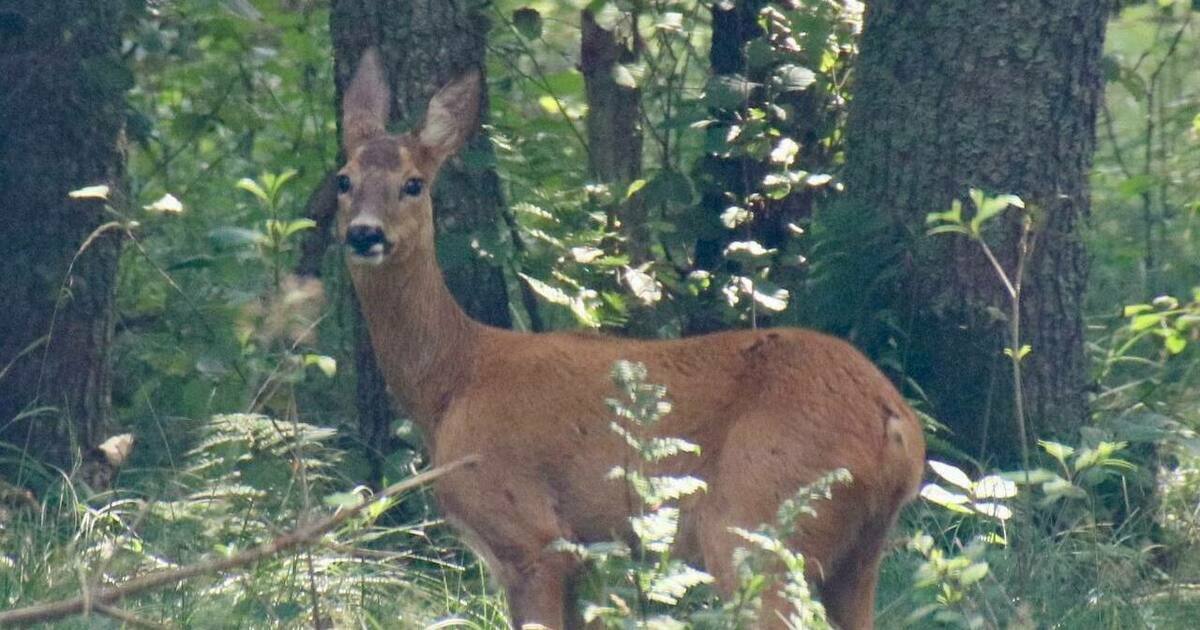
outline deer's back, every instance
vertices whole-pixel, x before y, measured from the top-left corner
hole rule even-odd
[[[482,456],[482,477],[536,485],[552,495],[557,509],[579,539],[606,539],[624,526],[628,497],[621,483],[605,479],[613,466],[629,463],[630,450],[611,429],[612,415],[604,400],[618,395],[609,375],[614,361],[621,359],[646,363],[649,381],[666,385],[672,408],[657,433],[687,439],[701,446],[701,456],[680,455],[668,461],[664,473],[697,475],[714,484],[722,473],[721,453],[737,446],[726,443],[739,423],[754,423],[754,435],[736,437],[741,442],[767,438],[749,454],[762,459],[746,465],[777,465],[789,482],[778,490],[781,500],[833,468],[849,468],[864,499],[877,504],[861,506],[870,512],[893,512],[915,489],[923,459],[923,438],[915,417],[893,386],[867,359],[847,343],[813,331],[790,329],[727,332],[678,340],[644,341],[572,334],[525,334],[487,329],[481,340],[470,383],[464,386],[439,424],[434,457],[443,462],[472,453]],[[489,501],[495,498],[486,486],[478,488],[478,498],[459,497],[463,501]],[[899,437],[904,443],[898,448],[891,442]],[[457,491],[475,492],[470,485]]]

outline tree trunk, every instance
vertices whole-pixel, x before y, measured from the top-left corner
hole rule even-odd
[[[6,0],[0,4],[0,203],[0,260],[5,261],[5,304],[0,319],[0,440],[37,459],[64,467],[102,440],[108,428],[111,382],[109,350],[112,337],[115,275],[121,240],[117,229],[98,229],[113,217],[105,215],[103,199],[69,199],[68,192],[93,185],[108,185],[115,206],[124,202],[124,94],[133,82],[120,57],[121,33],[135,5],[127,0]]]
[[[903,250],[894,260],[905,270],[891,305],[907,332],[906,370],[929,395],[933,414],[953,430],[952,442],[970,453],[1012,464],[1019,450],[1013,412],[1008,359],[1002,355],[1005,324],[996,317],[1008,310],[1004,287],[976,244],[958,236],[924,236],[927,213],[944,210],[971,187],[1019,195],[1035,209],[1035,245],[1028,258],[1021,315],[1024,341],[1033,351],[1022,363],[1024,398],[1033,436],[1072,435],[1087,417],[1081,308],[1088,263],[1079,230],[1089,211],[1088,174],[1093,153],[1096,109],[1102,94],[1100,59],[1109,5],[1107,1],[1069,0],[1049,4],[1024,0],[995,4],[954,0],[932,3],[878,0],[868,5],[847,134],[848,157],[844,178],[850,199],[844,210],[864,219],[883,212],[895,238],[903,240]],[[992,221],[984,236],[1009,274],[1016,268],[1019,216],[1011,211]]]
[[[586,117],[589,169],[592,178],[609,186],[614,200],[610,216],[620,220],[626,248],[633,263],[638,264],[649,259],[650,240],[644,206],[637,197],[625,201],[624,194],[629,184],[641,176],[643,138],[640,125],[641,113],[640,89],[618,83],[613,72],[619,65],[636,62],[638,53],[636,40],[627,43],[619,40],[616,33],[600,26],[591,11],[584,9],[581,16],[580,68],[584,78],[588,108]]]
[[[342,95],[365,48],[378,46],[393,93],[392,116],[397,129],[408,129],[418,122],[432,94],[445,83],[470,68],[484,69],[486,23],[474,0],[335,0],[332,5],[331,27],[335,56],[339,110]],[[433,197],[439,238],[439,255],[449,288],[469,315],[482,322],[501,327],[512,326],[506,287],[501,270],[483,259],[474,248],[477,243],[486,248],[496,242],[496,224],[503,207],[498,178],[490,165],[494,163],[492,147],[484,135],[478,133],[459,156],[451,159],[441,171]],[[376,473],[382,458],[394,447],[390,428],[393,415],[366,333],[356,333],[360,427],[368,449],[375,454]],[[488,112],[484,90],[480,112]]]
[[[726,265],[724,250],[732,235],[719,221],[720,214],[735,199],[743,199],[762,176],[758,164],[741,156],[725,156],[706,154],[698,161],[695,171],[696,184],[700,194],[699,226],[693,226],[699,234],[696,240],[693,265],[696,270],[715,271]],[[757,16],[767,0],[738,0],[734,2],[714,2],[711,8],[712,30],[709,57],[712,74],[747,78],[746,43],[764,34],[757,22]],[[687,310],[683,327],[684,334],[690,335],[707,333],[726,328],[719,288],[714,288],[700,296]],[[734,111],[713,108],[711,112],[713,119],[719,121],[708,133],[723,133],[736,119]],[[755,104],[749,100],[744,107]]]

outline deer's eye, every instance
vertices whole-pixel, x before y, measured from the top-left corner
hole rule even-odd
[[[351,190],[352,186],[350,178],[347,175],[341,174],[336,177],[336,183],[339,194],[343,194],[347,193]]]
[[[424,184],[423,180],[416,178],[411,178],[405,184],[403,190],[406,195],[411,196],[417,196],[421,194]]]

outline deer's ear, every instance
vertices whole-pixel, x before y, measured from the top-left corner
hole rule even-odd
[[[384,73],[377,48],[370,48],[364,52],[351,82],[343,98],[343,146],[348,157],[364,142],[377,135],[385,134],[387,121],[389,115],[391,94]]]
[[[478,122],[479,105],[481,86],[481,76],[478,70],[473,69],[459,76],[441,88],[431,100],[422,123],[415,135],[420,143],[431,152],[439,163],[459,150],[464,143],[472,134]]]

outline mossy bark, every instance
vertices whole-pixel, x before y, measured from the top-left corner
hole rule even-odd
[[[120,229],[98,230],[109,220],[103,199],[69,199],[68,192],[93,185],[108,185],[115,206],[125,203],[123,135],[125,117],[124,94],[133,81],[120,56],[122,30],[139,4],[125,0],[8,0],[0,4],[0,200],[0,260],[4,260],[4,306],[0,315],[0,439],[35,459],[65,466],[105,437],[110,411],[111,372],[108,352],[112,341],[115,277],[120,246]]]
[[[335,75],[340,113],[341,97],[364,50],[378,46],[393,93],[392,116],[395,130],[406,130],[418,123],[435,91],[450,80],[470,68],[484,69],[486,23],[478,0],[336,0],[332,3],[331,27],[335,56]],[[505,328],[512,325],[507,293],[502,271],[478,255],[472,244],[482,244],[485,248],[496,242],[497,224],[504,206],[490,142],[481,132],[469,142],[467,147],[443,167],[433,196],[441,259],[448,287],[469,315],[480,321]],[[392,416],[386,391],[360,317],[359,329],[356,334],[359,420],[366,446],[378,461],[395,446],[390,429]],[[481,110],[485,119],[488,110],[485,90]]]
[[[1021,314],[1024,338],[1033,351],[1023,362],[1024,394],[1033,436],[1072,436],[1087,417],[1083,323],[1081,313],[1088,261],[1079,231],[1089,212],[1088,174],[1093,154],[1097,105],[1102,94],[1101,54],[1109,8],[1107,0],[1076,0],[1048,3],[1026,0],[983,4],[961,0],[930,3],[899,0],[879,0],[868,5],[847,134],[848,157],[845,175],[850,212],[883,213],[905,246],[895,263],[905,268],[891,304],[907,333],[906,370],[929,395],[933,414],[952,428],[952,441],[970,453],[1011,464],[1018,450],[1012,410],[1002,314],[1008,311],[1005,289],[975,243],[959,237],[925,236],[925,215],[943,210],[973,187],[996,193],[1016,193],[1035,209],[1035,245],[1029,256]],[[990,223],[984,234],[1009,274],[1016,268],[1019,219],[1012,211]]]

